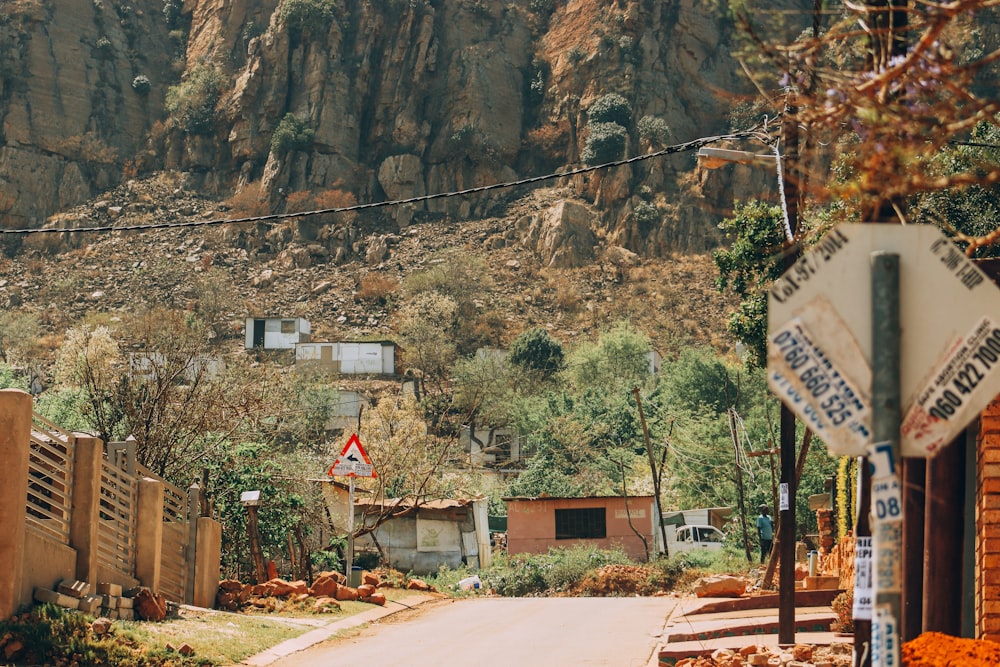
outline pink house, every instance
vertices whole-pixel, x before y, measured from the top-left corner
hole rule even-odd
[[[636,496],[632,497],[546,498],[504,498],[507,508],[507,549],[509,554],[526,553],[546,553],[550,547],[567,547],[585,544],[604,549],[622,547],[633,560],[647,560],[647,545],[650,555],[654,552],[654,507],[653,496]]]

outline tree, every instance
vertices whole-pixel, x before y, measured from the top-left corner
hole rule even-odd
[[[748,348],[751,364],[764,367],[766,359],[767,293],[770,284],[782,273],[782,245],[785,237],[782,225],[781,208],[756,201],[737,205],[733,217],[725,220],[719,226],[729,243],[728,247],[714,252],[713,259],[720,272],[715,285],[721,291],[730,290],[741,299],[739,309],[730,315],[727,325],[730,332]]]
[[[511,365],[530,373],[535,373],[544,378],[548,378],[562,368],[564,355],[561,343],[550,335],[546,329],[540,328],[533,328],[522,333],[512,342],[508,359]]]
[[[363,412],[359,436],[378,476],[373,480],[361,480],[361,486],[370,492],[370,500],[363,511],[360,525],[355,525],[355,537],[371,534],[376,547],[381,550],[374,533],[377,528],[392,518],[412,513],[428,500],[447,497],[449,490],[442,472],[445,465],[453,463],[458,453],[457,439],[443,439],[430,435],[418,405],[412,397],[405,395],[398,397],[388,397],[379,401],[374,408]]]
[[[424,392],[429,391],[428,383],[438,395],[444,393],[444,383],[457,356],[457,352],[453,336],[456,325],[457,304],[450,297],[434,292],[422,292],[417,295],[401,310],[399,329],[409,368],[420,372],[420,383]]]
[[[567,373],[570,384],[580,390],[589,387],[605,386],[630,391],[632,387],[646,382],[652,377],[650,356],[653,350],[649,336],[637,330],[629,321],[619,321],[603,332],[595,343],[586,342],[579,344],[567,358]]]
[[[170,480],[186,487],[193,466],[204,460],[243,428],[260,424],[262,415],[279,413],[278,403],[284,393],[275,377],[262,367],[253,368],[239,356],[226,364],[208,345],[208,338],[204,325],[173,310],[157,309],[133,317],[114,331],[105,326],[83,326],[69,330],[56,362],[56,379],[65,387],[77,387],[82,393],[85,419],[105,442],[121,440],[132,435],[136,440],[138,461]]]

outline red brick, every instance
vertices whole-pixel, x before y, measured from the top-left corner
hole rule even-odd
[[[989,638],[989,636],[994,636],[1000,638],[1000,616],[991,616],[987,615],[982,617],[982,626],[981,631],[985,637],[982,638]]]
[[[1000,567],[1000,554],[986,554],[982,560],[982,566],[986,571],[984,573],[988,582],[1000,584],[1000,571],[995,570]]]

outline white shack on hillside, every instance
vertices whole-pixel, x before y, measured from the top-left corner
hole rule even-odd
[[[310,324],[305,318],[253,318],[247,317],[245,331],[245,349],[281,350],[286,349],[294,349],[296,344],[308,342],[310,338],[311,328]]]
[[[297,370],[309,372],[323,372],[350,375],[394,375],[397,371],[397,346],[392,341],[342,341],[340,342],[305,342],[295,345],[296,355],[295,365]]]

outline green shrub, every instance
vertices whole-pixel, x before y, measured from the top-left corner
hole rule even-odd
[[[195,656],[187,657],[161,649],[153,650],[141,645],[134,635],[115,623],[110,633],[98,636],[89,630],[92,617],[50,604],[44,604],[0,622],[0,637],[17,638],[24,646],[16,656],[18,664],[40,664],[117,665],[121,667],[154,667],[164,665],[179,667],[214,663]]]
[[[136,93],[144,96],[148,94],[151,88],[151,82],[147,76],[140,74],[133,79],[131,86]]]
[[[324,33],[328,31],[333,22],[337,18],[335,5],[333,0],[283,0],[279,10],[279,21],[291,33],[300,34],[307,29],[314,34]]]
[[[305,121],[293,114],[289,113],[284,116],[275,129],[270,142],[270,149],[273,154],[280,156],[292,151],[305,151],[312,147],[316,131],[306,126]]]
[[[165,0],[163,4],[162,14],[168,27],[173,27],[177,25],[180,19],[182,11],[182,6],[180,0]]]
[[[627,555],[620,549],[604,550],[585,545],[551,550],[545,554],[519,554],[513,557],[503,556],[495,557],[492,567],[479,573],[486,586],[495,590],[499,595],[515,597],[567,591],[578,585],[590,573],[607,565],[625,565],[632,564]]]
[[[216,106],[221,96],[224,85],[224,77],[214,64],[206,64],[195,67],[181,83],[168,89],[166,99],[166,110],[184,131],[193,135],[209,135],[216,129]]]
[[[109,58],[113,56],[114,52],[113,44],[108,37],[102,36],[97,40],[95,45],[98,53],[98,56],[102,58]]]
[[[662,219],[662,212],[654,205],[645,201],[638,201],[633,209],[632,218],[635,223],[642,232],[647,232]]]
[[[637,124],[637,129],[639,137],[647,140],[654,144],[665,146],[669,138],[670,130],[664,119],[648,115],[642,117]]]
[[[588,109],[589,125],[600,123],[615,123],[623,127],[627,127],[631,124],[632,109],[626,98],[616,93],[611,93],[598,98]]]
[[[545,374],[551,374],[557,371],[563,366],[564,354],[561,343],[552,337],[545,328],[536,327],[520,334],[513,342],[510,349],[509,363],[527,370],[539,371]]]
[[[627,143],[627,130],[622,126],[613,122],[601,122],[588,124],[589,133],[581,158],[585,164],[592,165],[603,164],[617,160],[622,157]]]

